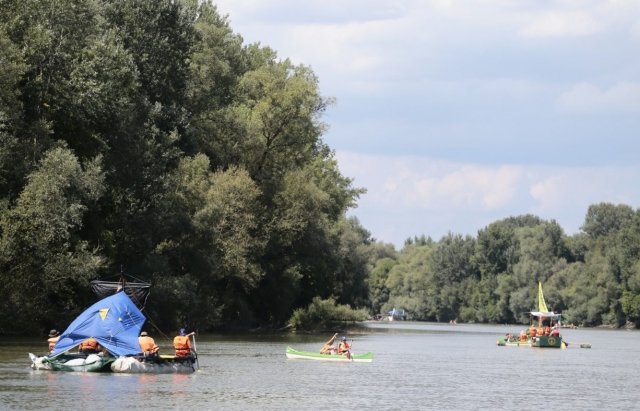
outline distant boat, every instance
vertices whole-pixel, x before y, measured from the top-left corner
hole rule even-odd
[[[497,344],[500,346],[531,347],[548,348],[565,348],[566,344],[563,340],[559,332],[561,324],[561,314],[548,310],[543,294],[541,282],[539,282],[538,293],[538,310],[529,312],[531,319],[531,326],[518,334],[508,334],[499,338]]]
[[[397,309],[394,307],[393,309],[387,312],[388,316],[387,318],[389,322],[390,321],[404,320],[405,318],[405,310],[403,309]]]
[[[333,362],[373,362],[373,353],[369,352],[362,354],[354,354],[349,356],[337,354],[321,354],[318,352],[309,352],[296,350],[290,347],[287,347],[286,352],[286,357],[289,359],[300,359],[315,360]]]

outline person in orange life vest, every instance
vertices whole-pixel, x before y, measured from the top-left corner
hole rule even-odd
[[[145,357],[158,357],[159,348],[152,337],[150,337],[146,331],[142,331],[139,337],[139,342],[142,352]]]
[[[347,340],[346,336],[342,336],[341,339],[341,341],[338,347],[338,354],[342,354],[347,353],[347,355],[350,355],[350,348],[351,348]]]
[[[96,339],[92,337],[90,337],[82,342],[79,347],[79,352],[85,354],[93,354],[98,353],[101,349],[101,348]]]
[[[48,343],[49,353],[53,352],[55,345],[59,339],[60,334],[56,329],[52,329],[49,333],[48,338]]]
[[[192,332],[186,335],[186,330],[182,327],[179,332],[179,335],[174,338],[173,343],[175,351],[175,355],[178,357],[185,357],[191,355],[191,343],[189,337],[195,334],[195,332]]]
[[[525,330],[522,330],[520,333],[519,337],[519,341],[523,342],[527,340],[527,335]]]

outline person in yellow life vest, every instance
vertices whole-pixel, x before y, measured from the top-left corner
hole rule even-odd
[[[325,344],[324,344],[320,351],[321,354],[328,354],[328,355],[332,354],[336,352],[336,349],[334,345],[334,342],[338,335],[336,332]]]
[[[99,344],[95,338],[91,337],[82,342],[79,347],[79,352],[85,354],[95,354],[99,352],[100,352],[101,348]]]
[[[48,343],[49,353],[53,352],[55,345],[59,339],[60,334],[56,329],[52,329],[49,333],[48,338]]]
[[[191,355],[191,343],[189,337],[195,334],[195,332],[190,332],[192,333],[187,334],[185,328],[180,328],[179,335],[174,338],[173,343],[176,357],[186,357]]]
[[[338,347],[338,354],[346,354],[348,358],[349,356],[350,358],[350,349],[351,347],[347,340],[346,336],[341,336],[341,341]]]
[[[145,357],[158,357],[159,348],[152,337],[150,337],[146,331],[142,331],[138,339],[142,352]]]

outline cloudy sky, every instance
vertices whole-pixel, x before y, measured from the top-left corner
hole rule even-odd
[[[589,205],[604,202],[640,207],[640,2],[635,0],[251,0],[214,0],[220,13],[228,16],[230,27],[248,43],[259,42],[276,50],[279,56],[311,67],[319,78],[322,95],[336,99],[323,118],[330,127],[323,140],[335,150],[342,173],[354,179],[354,185],[369,190],[349,214],[357,216],[374,238],[401,247],[406,238],[423,234],[438,240],[449,232],[474,236],[489,223],[511,216],[530,214],[558,222],[569,236],[579,231]]]

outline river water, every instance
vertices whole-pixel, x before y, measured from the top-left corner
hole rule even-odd
[[[28,352],[42,353],[45,341],[0,339],[0,409],[31,410],[49,409],[54,410],[186,409],[195,410],[487,410],[640,410],[640,331],[593,329],[563,330],[564,340],[575,343],[565,350],[522,347],[497,347],[497,337],[508,332],[519,333],[517,326],[457,325],[405,322],[365,323],[362,328],[347,330],[355,353],[374,352],[373,363],[333,363],[304,360],[286,360],[285,350],[288,345],[301,350],[318,351],[327,335],[200,335],[197,340],[200,370],[191,375],[128,375],[105,373],[69,373],[30,370]],[[156,337],[162,352],[170,353],[170,341]],[[591,343],[592,349],[578,348],[581,342]]]

